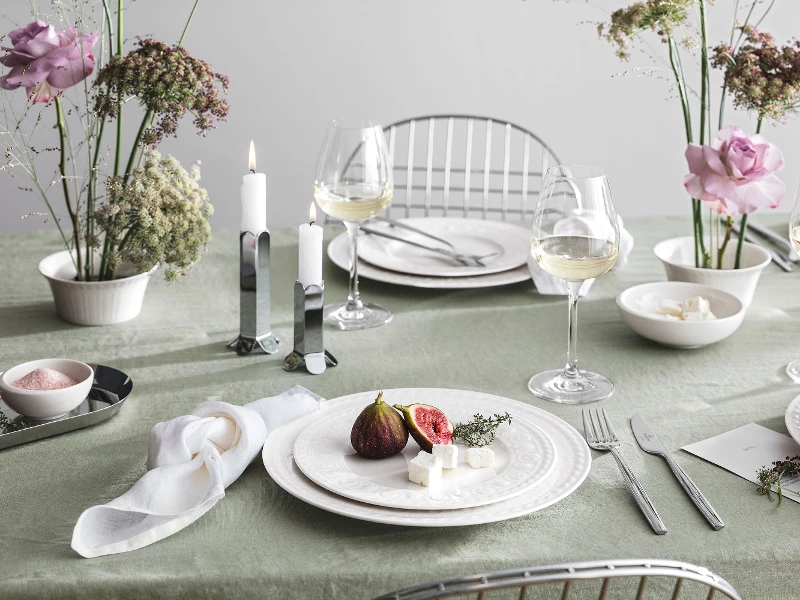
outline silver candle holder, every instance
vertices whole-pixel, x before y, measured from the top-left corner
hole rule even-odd
[[[228,344],[228,348],[234,348],[239,355],[250,354],[256,347],[268,354],[275,354],[279,349],[279,340],[271,333],[270,322],[270,232],[266,230],[256,234],[247,231],[240,233],[240,333]]]
[[[324,282],[320,285],[310,285],[305,288],[300,281],[296,281],[294,297],[294,350],[284,359],[284,369],[291,372],[304,365],[310,374],[323,374],[328,366],[337,366],[338,362],[333,355],[324,348],[323,339],[323,302]]]

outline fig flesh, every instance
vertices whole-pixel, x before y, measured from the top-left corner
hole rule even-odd
[[[378,459],[390,457],[400,453],[407,444],[409,432],[404,420],[391,406],[383,402],[382,398],[383,392],[380,392],[374,403],[366,407],[358,416],[351,430],[351,444],[358,454],[368,459]]]
[[[441,410],[433,406],[425,404],[412,404],[407,406],[395,405],[395,408],[401,411],[409,431],[422,450],[431,453],[434,444],[448,445],[452,443],[453,425]]]

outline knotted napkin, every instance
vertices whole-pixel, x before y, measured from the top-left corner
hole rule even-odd
[[[528,264],[536,289],[540,294],[549,295],[566,295],[568,291],[563,280],[547,273],[538,265],[533,257],[529,255]],[[591,235],[592,227],[590,222],[579,216],[575,216],[563,220],[558,223],[554,231],[554,235]],[[622,218],[618,216],[619,229],[620,233],[619,252],[618,257],[613,269],[620,269],[627,265],[628,257],[634,245],[634,238],[624,227]],[[595,280],[590,278],[584,282],[579,291],[580,296],[586,296]]]
[[[243,406],[237,406],[223,402],[211,402],[201,405],[191,413],[154,426],[150,435],[147,471],[128,492],[106,504],[89,508],[82,513],[73,531],[72,548],[81,555],[88,558],[138,549],[176,533],[210,510],[225,494],[225,488],[235,481],[260,452],[270,432],[282,425],[319,409],[322,398],[297,385],[281,395],[262,399]]]

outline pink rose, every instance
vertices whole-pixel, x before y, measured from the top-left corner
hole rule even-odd
[[[785,194],[785,184],[773,173],[784,166],[784,159],[779,148],[759,134],[748,136],[739,127],[729,126],[719,131],[711,145],[689,144],[685,154],[691,172],[685,177],[684,185],[690,196],[704,201],[708,207],[722,214],[732,216],[748,214],[764,206],[777,207]]]
[[[38,20],[24,28],[15,30],[8,34],[13,48],[3,48],[7,53],[0,61],[5,66],[11,68],[10,72],[0,78],[0,87],[10,91],[24,86],[30,100],[34,102],[48,102],[56,93],[80,82],[92,73],[95,61],[91,51],[99,36],[96,31],[90,34],[79,34],[75,26],[57,30],[52,26]]]

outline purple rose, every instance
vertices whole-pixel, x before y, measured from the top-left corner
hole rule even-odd
[[[95,61],[91,51],[98,38],[97,31],[90,34],[79,34],[75,25],[57,31],[53,26],[37,20],[24,28],[11,31],[8,36],[14,47],[4,49],[6,54],[0,61],[5,66],[11,68],[10,72],[0,78],[0,87],[10,91],[24,86],[30,100],[34,102],[47,102],[58,92],[78,83],[92,73]]]
[[[719,131],[711,145],[689,144],[685,154],[691,172],[685,177],[684,186],[690,195],[705,202],[708,207],[722,214],[732,216],[748,214],[764,206],[777,207],[785,194],[785,184],[773,173],[784,166],[783,156],[779,148],[759,134],[748,136],[739,127],[729,126]]]

